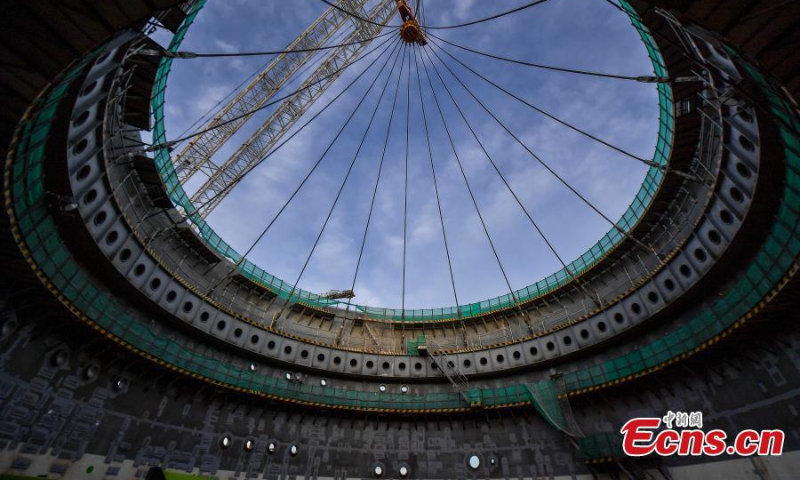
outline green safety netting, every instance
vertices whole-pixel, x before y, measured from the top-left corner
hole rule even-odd
[[[564,384],[561,379],[556,380],[551,378],[534,383],[525,384],[531,395],[535,409],[545,420],[549,424],[554,428],[572,437],[583,437],[583,433],[577,425],[572,414],[572,411],[567,400],[558,396],[565,394]]]
[[[72,257],[47,209],[42,175],[45,146],[56,111],[67,90],[84,66],[95,57],[96,53],[88,56],[65,76],[38,104],[21,127],[17,143],[13,146],[14,160],[8,173],[17,236],[25,242],[23,250],[41,270],[50,287],[82,312],[90,321],[139,350],[192,373],[222,384],[278,397],[339,407],[415,410],[465,408],[465,402],[458,393],[433,393],[422,395],[408,395],[358,391],[290,383],[282,378],[270,377],[217,360],[179,344],[151,330],[148,319],[136,316]],[[800,253],[800,123],[795,112],[770,86],[769,81],[754,68],[747,65],[748,72],[763,90],[773,114],[778,121],[786,158],[786,175],[781,204],[768,237],[753,260],[735,277],[735,285],[710,307],[660,339],[634,351],[589,368],[566,373],[564,377],[567,392],[621,379],[686,353],[717,335],[757,305],[774,289],[791,268]],[[533,401],[533,395],[526,384],[495,388],[470,390],[467,397],[480,400],[487,407]]]
[[[511,293],[480,302],[464,305],[441,308],[404,310],[363,306],[346,303],[375,319],[414,322],[476,317],[494,311],[506,309],[549,293],[572,281],[572,276],[583,274],[625,239],[624,232],[632,230],[645,213],[664,177],[663,171],[656,167],[650,167],[641,188],[625,213],[617,223],[618,228],[611,228],[593,247],[562,269],[540,281]],[[190,198],[183,189],[172,164],[169,149],[160,149],[155,154],[155,162],[173,202],[185,212],[203,239],[221,255],[236,263],[242,275],[272,291],[281,298],[288,299],[315,308],[326,308],[342,305],[341,300],[329,299],[298,288],[268,273],[242,256],[223,240],[195,210]],[[662,166],[667,164],[671,152],[674,136],[673,96],[670,87],[664,83],[658,83],[659,112],[659,131],[653,162]],[[153,92],[152,103],[154,119],[153,144],[164,144],[167,140],[164,119],[164,106],[167,81],[173,58],[163,58],[159,67]],[[630,14],[632,23],[640,35],[650,58],[656,75],[665,78],[667,74],[662,57],[650,33],[638,20],[632,9],[623,0],[622,4]],[[171,51],[177,51],[195,17],[207,0],[199,0],[168,46]]]

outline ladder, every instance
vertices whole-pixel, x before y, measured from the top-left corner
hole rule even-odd
[[[434,363],[450,382],[456,392],[463,398],[465,402],[471,406],[479,406],[471,400],[467,393],[469,390],[469,382],[466,376],[459,369],[456,361],[450,359],[448,355],[444,353],[441,347],[436,343],[430,339],[426,339],[426,351]]]

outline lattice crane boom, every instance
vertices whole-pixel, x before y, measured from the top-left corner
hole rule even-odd
[[[363,22],[358,25],[347,39],[342,42],[343,46],[333,50],[325,60],[300,88],[300,92],[286,100],[237,150],[232,156],[211,175],[192,197],[192,202],[200,208],[200,214],[205,217],[229,194],[236,182],[256,165],[276,144],[302,116],[328,87],[334,83],[343,67],[357,58],[370,42],[356,43],[356,42],[376,36],[383,27]],[[375,23],[384,24],[397,12],[396,0],[381,0],[366,17]]]
[[[312,58],[315,52],[299,52],[290,54],[281,54],[275,57],[261,73],[252,81],[211,120],[206,127],[209,131],[192,139],[172,160],[179,182],[184,183],[199,170],[210,176],[218,169],[210,159],[236,132],[251,117],[247,116],[215,128],[219,124],[241,116],[262,106],[305,64]],[[320,17],[288,46],[287,50],[320,48],[349,20],[354,20],[351,16],[333,7],[329,7]],[[345,10],[363,14],[363,7],[370,0],[338,0],[337,5]]]

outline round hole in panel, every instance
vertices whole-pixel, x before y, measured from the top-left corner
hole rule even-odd
[[[120,253],[120,260],[123,262],[127,262],[125,261],[129,260],[132,255],[132,253],[130,249],[123,249]]]
[[[752,152],[755,150],[755,146],[748,138],[743,135],[739,135],[739,142],[742,147],[746,150],[750,152]]]
[[[743,203],[745,199],[743,193],[736,187],[731,187],[729,191],[729,193],[731,197],[735,202],[739,203]]]
[[[177,292],[173,291],[170,291],[166,296],[167,303],[168,302],[173,302],[177,297]]]
[[[107,217],[107,213],[104,211],[100,211],[95,215],[94,220],[94,225],[99,226],[106,222]]]
[[[300,355],[302,359],[308,358],[309,354],[310,353],[306,350],[302,350]]]
[[[586,329],[582,329],[581,328],[580,333],[581,338],[586,339],[590,338],[589,337],[589,331]]]
[[[400,362],[398,366],[399,370],[404,371],[406,368],[406,364],[404,362]]]
[[[134,275],[138,277],[142,276],[145,272],[146,268],[144,264],[138,264],[134,269]]]
[[[317,356],[317,361],[319,362],[323,362],[325,359],[325,355],[321,353],[320,352]]]
[[[267,345],[267,346],[269,350],[274,350],[276,346],[276,345],[275,341],[271,340],[270,340]]]
[[[193,303],[189,301],[188,301],[184,303],[183,307],[183,311],[186,313],[188,313],[192,311],[193,307]]]
[[[112,230],[107,234],[106,239],[106,244],[110,246],[114,244],[119,239],[119,235],[117,231],[116,230]]]
[[[87,192],[83,199],[83,203],[87,205],[93,203],[97,198],[98,194],[96,189],[92,189]]]
[[[534,346],[530,347],[529,351],[532,356],[536,356],[538,353],[538,348]]]
[[[471,360],[469,359],[464,359],[463,362],[464,367],[466,368],[470,368],[471,366]]]
[[[647,294],[647,297],[650,302],[655,304],[656,303],[659,301],[659,297],[657,293],[654,291],[652,291]]]
[[[687,278],[691,276],[692,273],[690,268],[686,264],[682,264],[679,268],[679,273],[680,271],[681,275]]]
[[[707,233],[708,238],[713,244],[718,245],[721,243],[721,237],[719,233],[719,232],[714,229],[710,229]]]
[[[696,248],[693,253],[696,259],[701,262],[705,262],[707,260],[707,256],[706,252],[702,249],[700,248]]]
[[[220,331],[225,329],[227,325],[226,322],[227,321],[221,320],[217,322],[217,329],[220,330]]]
[[[635,302],[631,304],[631,309],[634,314],[639,315],[642,311],[641,305]]]
[[[479,361],[481,365],[485,365],[484,366],[488,364],[488,359],[485,357],[481,357]]]
[[[599,323],[598,321],[597,327],[600,332],[604,332],[607,330],[607,326],[605,322],[601,321]]]
[[[340,365],[342,361],[341,358],[342,357],[337,356],[333,358],[333,363],[336,365]]]
[[[250,339],[251,344],[253,344],[253,345],[257,344],[260,338],[258,335],[252,335]]]
[[[234,331],[234,336],[235,338],[239,338],[242,336],[243,332],[241,328],[236,328]]]
[[[735,168],[738,174],[743,178],[747,179],[751,177],[752,176],[752,172],[751,171],[745,164],[741,162],[737,162],[735,166]]]
[[[351,367],[356,367],[358,365],[358,361],[357,360],[353,358],[352,360],[351,358],[349,363]]]
[[[366,365],[366,368],[370,369],[374,368],[375,365],[373,361],[372,360],[368,360],[365,365]]]
[[[521,352],[519,351],[514,351],[513,354],[512,353],[514,359],[517,360],[521,359]]]
[[[675,288],[675,282],[671,279],[669,278],[665,279],[665,280],[663,284],[665,288],[669,291],[673,291]]]
[[[414,369],[417,371],[419,371],[423,368],[421,363],[420,362],[416,362],[414,365]]]
[[[83,166],[82,166],[77,173],[76,177],[78,181],[82,181],[86,179],[90,175],[91,171],[91,165],[87,164]]]
[[[572,344],[572,338],[569,336],[564,336],[562,342],[563,340],[564,345],[569,346]]]
[[[555,344],[551,341],[549,341],[546,343],[546,347],[548,351],[553,351],[555,348]]]
[[[724,223],[729,225],[733,223],[733,217],[729,210],[723,209],[719,211],[719,216],[723,223]]]
[[[616,313],[615,313],[613,317],[615,321],[619,324],[623,323],[624,321],[624,317],[622,313],[618,312]]]
[[[156,278],[151,279],[150,284],[150,286],[151,290],[155,291],[156,290],[160,287],[162,282],[161,279],[156,277]]]
[[[390,368],[390,363],[388,362],[383,362],[382,365],[382,369],[387,370]]]
[[[287,355],[291,354],[292,350],[292,348],[290,345],[286,345],[283,350],[286,355]]]
[[[73,155],[79,155],[85,151],[88,146],[88,142],[85,138],[81,140],[73,147],[72,151]],[[85,165],[84,168],[89,166]],[[79,180],[83,180],[80,177]]]
[[[73,120],[72,124],[74,127],[78,127],[84,124],[88,119],[90,114],[89,110],[86,110],[80,114],[75,120]]]

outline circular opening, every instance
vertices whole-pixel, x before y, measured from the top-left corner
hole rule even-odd
[[[705,251],[700,248],[696,248],[693,253],[696,259],[701,262],[705,262],[707,259],[707,255]]]
[[[455,365],[453,361],[448,361],[447,363],[449,368],[452,369],[456,368],[455,367]]]
[[[257,368],[256,364],[252,363],[249,365],[249,369],[251,372],[255,372],[257,369]]]
[[[74,127],[78,127],[84,124],[88,119],[90,114],[89,110],[85,110],[87,111],[82,112],[72,123]]]
[[[401,466],[399,469],[399,475],[404,478],[408,476],[409,472],[408,468],[405,466]]]
[[[276,451],[277,447],[275,443],[274,442],[270,442],[268,445],[267,449],[268,453],[272,454]]]
[[[481,357],[479,361],[480,364],[485,366],[486,364],[487,366],[488,362],[487,358],[483,357]]]
[[[227,321],[221,320],[217,322],[217,329],[221,331],[225,329],[227,325],[226,322]]]
[[[107,245],[112,245],[118,240],[119,236],[118,232],[114,230],[113,230],[108,233],[106,240]]]
[[[78,181],[82,181],[86,179],[90,175],[92,168],[90,167],[92,166],[87,164],[80,168],[77,173],[76,178]]]
[[[339,356],[335,356],[337,357],[334,357],[333,362],[335,365],[340,365],[342,360],[341,359]]]
[[[320,379],[320,384],[322,387],[326,387],[328,384],[327,380],[325,379]]]
[[[634,314],[640,314],[642,310],[641,306],[637,303],[635,302],[631,304],[631,309]]]
[[[749,168],[741,162],[737,162],[735,167],[738,174],[742,177],[746,179],[751,177],[752,174]]]
[[[622,313],[618,312],[614,314],[614,317],[613,317],[616,322],[620,324],[624,322],[624,317]]]
[[[406,385],[402,385],[400,389],[401,393],[405,394],[408,393],[409,389],[410,388]]]
[[[166,296],[166,300],[171,303],[172,302],[176,299],[177,295],[178,294],[174,291],[170,291]]]
[[[504,355],[500,354],[499,353],[496,357],[496,361],[499,363],[504,363],[505,357],[504,359]]]
[[[468,464],[471,469],[476,470],[480,467],[481,463],[480,459],[477,455],[473,455],[469,457]]]
[[[319,362],[323,362],[325,359],[325,355],[321,353],[317,355],[317,361]]]
[[[379,465],[375,465],[373,469],[373,472],[376,477],[378,477],[382,476],[383,472],[383,468]]]
[[[252,335],[250,339],[251,344],[255,345],[256,344],[258,343],[260,337],[257,335]]]
[[[97,85],[97,81],[93,81],[82,90],[81,95],[81,96],[85,96],[91,93]]]
[[[707,233],[708,238],[712,243],[717,245],[721,243],[721,238],[720,233],[713,229],[710,229]]]
[[[107,215],[105,211],[99,211],[94,218],[94,224],[98,226],[102,225],[106,220],[107,219]]]
[[[157,278],[153,278],[150,282],[150,286],[151,290],[157,290],[161,285],[161,279]]]
[[[752,153],[755,149],[755,145],[747,138],[743,135],[739,135],[739,142],[742,147],[746,150]]]
[[[252,451],[254,446],[254,444],[252,440],[247,440],[244,447],[245,447],[245,450],[250,451]]]
[[[97,376],[99,372],[99,368],[97,365],[93,364],[94,365],[89,365],[84,371],[83,377],[87,380],[91,380],[97,377]]]
[[[679,271],[681,275],[687,278],[691,276],[692,273],[690,268],[685,264],[684,264],[679,267]]]
[[[731,198],[738,203],[743,203],[744,201],[744,196],[742,192],[736,187],[731,187],[729,191]]]
[[[125,262],[131,258],[132,253],[130,249],[123,249],[120,253],[120,261]]]
[[[521,357],[521,352],[519,351],[514,351],[513,353],[513,357],[515,360],[519,360]]]
[[[93,203],[96,199],[98,195],[97,191],[95,189],[91,189],[84,197],[83,202],[87,205]]]
[[[463,362],[464,367],[466,368],[470,368],[471,366],[471,360],[467,359],[464,359]]]
[[[673,291],[675,288],[675,282],[671,279],[667,278],[664,282],[664,284],[665,288],[669,291]]]
[[[387,370],[390,368],[390,363],[388,362],[383,362],[382,365],[382,369]]]
[[[306,359],[304,358],[308,358],[309,354],[310,353],[306,350],[302,350],[301,353],[301,358]]]
[[[227,436],[226,436],[222,438],[220,444],[223,449],[227,449],[230,445],[231,443],[231,439]]]
[[[572,338],[569,336],[564,336],[562,342],[563,340],[564,345],[569,346],[572,344]]]
[[[292,351],[292,347],[288,345],[284,347],[284,353],[288,355],[289,353],[290,355]]]
[[[536,347],[530,347],[529,352],[532,356],[536,356],[538,353],[538,348]]]
[[[73,155],[79,155],[85,151],[88,146],[88,142],[85,138],[81,140],[74,146],[72,151]],[[81,170],[82,172],[83,168],[89,167],[89,165],[85,165]],[[80,177],[79,180],[83,180]]]
[[[656,292],[652,291],[650,292],[649,292],[647,296],[649,301],[652,303],[654,303],[658,302],[659,298],[658,294]]]
[[[437,364],[435,362],[431,362],[431,364],[430,368],[433,370],[437,370],[438,368]]]
[[[146,268],[144,264],[138,264],[134,269],[134,275],[138,277],[144,274],[146,270]]]
[[[298,449],[297,445],[291,445],[291,446],[289,450],[290,454],[293,456],[297,455],[298,451]]]
[[[284,374],[284,376],[286,380],[291,381],[292,379],[293,378],[291,373],[288,372]]]
[[[586,339],[590,338],[589,337],[589,331],[586,329],[581,329],[580,334],[581,338]]]
[[[601,321],[599,323],[598,321],[597,327],[600,332],[604,332],[607,330],[607,326],[605,322]]]
[[[382,393],[386,392],[387,387],[386,386],[385,384],[381,384],[379,387],[379,391]]]
[[[367,368],[370,369],[374,368],[374,363],[372,360],[368,360],[365,365],[366,365]]]
[[[267,345],[267,346],[269,350],[273,350],[276,346],[275,342],[271,340],[270,340]]]
[[[555,344],[551,341],[549,341],[546,343],[546,347],[548,351],[553,351],[555,348]]]
[[[243,332],[241,328],[236,328],[234,331],[234,336],[235,338],[239,338],[242,336]]]
[[[192,311],[193,307],[193,303],[188,301],[184,303],[183,307],[183,311],[186,313],[188,313]],[[241,335],[241,330],[239,330],[239,331]]]
[[[746,110],[742,110],[744,109],[738,111],[738,115],[741,119],[747,123],[751,123],[754,121],[754,117]]]
[[[399,370],[404,371],[406,368],[406,364],[404,362],[400,362],[398,366]]]
[[[415,370],[419,371],[422,370],[422,364],[418,362],[414,365]]]
[[[349,363],[351,367],[356,367],[358,363],[356,359],[351,359]]]
[[[719,213],[720,218],[724,223],[729,225],[733,223],[733,217],[731,213],[727,210],[726,209],[722,209]]]

